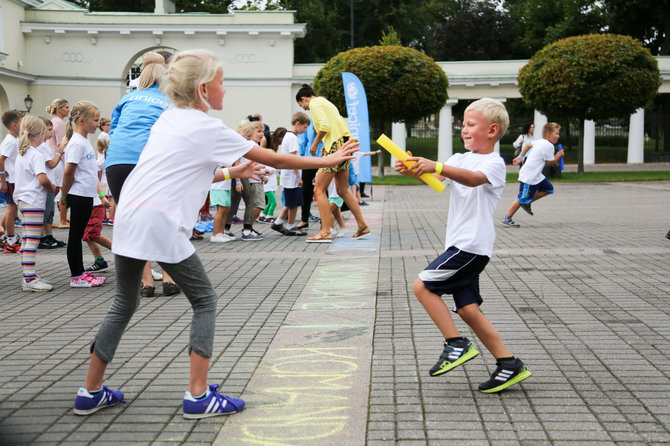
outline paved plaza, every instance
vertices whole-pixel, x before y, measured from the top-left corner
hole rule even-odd
[[[191,422],[181,416],[181,401],[188,382],[189,365],[187,351],[191,312],[184,294],[168,297],[143,298],[108,371],[106,385],[124,390],[128,403],[83,418],[72,413],[73,399],[86,374],[90,343],[113,298],[115,275],[111,267],[106,285],[92,289],[70,289],[65,249],[38,251],[38,273],[56,286],[50,293],[22,293],[19,254],[0,254],[0,444],[127,445],[444,445],[658,445],[670,443],[670,241],[664,237],[670,228],[670,181],[629,183],[557,184],[557,193],[534,204],[535,217],[520,211],[515,218],[522,228],[496,227],[498,236],[493,257],[480,279],[485,314],[493,321],[511,351],[523,359],[533,374],[530,379],[499,394],[481,394],[476,387],[492,373],[496,362],[461,320],[456,326],[474,341],[482,355],[441,377],[427,375],[442,350],[441,336],[411,291],[418,272],[443,250],[449,190],[439,195],[426,186],[374,187],[373,200],[363,210],[374,234],[366,240],[337,239],[332,245],[306,244],[303,238],[283,236],[258,223],[264,241],[214,244],[206,240],[193,242],[220,297],[210,383],[219,383],[226,394],[247,400],[243,413]],[[495,214],[498,221],[515,196],[517,184],[508,184]],[[57,239],[66,239],[66,230],[55,230]],[[85,246],[85,265],[93,260]]]

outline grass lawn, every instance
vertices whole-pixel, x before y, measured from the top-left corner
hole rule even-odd
[[[562,178],[550,178],[550,182],[611,182],[634,181],[649,181],[670,180],[670,171],[625,171],[617,172],[600,171],[596,172],[589,172],[582,174],[562,172]],[[391,174],[381,178],[377,176],[373,176],[373,185],[417,185],[422,183],[413,178],[395,174]],[[507,173],[507,183],[518,182],[518,173]]]

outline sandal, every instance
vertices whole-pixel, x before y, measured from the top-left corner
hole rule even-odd
[[[146,285],[148,286],[142,286],[140,291],[140,295],[143,297],[153,297],[155,293],[155,288],[154,286],[150,286]]]
[[[162,283],[163,295],[168,296],[176,295],[177,294],[181,292],[181,290],[177,284],[173,282],[164,282]]]
[[[192,232],[192,237],[191,235],[190,240],[201,240],[203,239],[203,235],[202,234],[198,234],[195,229]]]
[[[332,237],[330,233],[326,234],[320,232],[318,233],[312,237],[307,238],[306,241],[308,243],[331,243],[332,241]]]
[[[359,239],[367,237],[371,232],[368,226],[367,225],[361,228],[360,226],[351,238],[352,239]]]

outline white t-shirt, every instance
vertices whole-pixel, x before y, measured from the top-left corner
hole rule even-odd
[[[264,191],[266,192],[273,191],[277,191],[278,187],[277,176],[277,170],[271,167],[266,166],[266,170],[270,171],[271,169],[272,173],[266,174],[267,181],[264,185]]]
[[[15,163],[17,159],[18,151],[18,139],[8,133],[0,145],[0,154],[6,157],[5,161],[6,181],[11,183],[15,183],[14,178]]]
[[[542,171],[547,161],[554,160],[554,145],[549,141],[545,139],[541,139],[532,142],[532,148],[521,168],[519,172],[519,181],[530,185],[536,185],[545,179]]]
[[[213,183],[214,171],[217,165],[231,165],[255,146],[253,142],[246,140],[234,131],[225,126],[221,120],[194,109],[175,108],[165,111],[152,127],[149,139],[136,165],[124,183],[116,210],[113,234],[113,253],[132,258],[177,263],[192,255],[196,251],[189,239],[201,208]]]
[[[337,193],[336,187],[336,183],[334,179],[333,179],[329,185],[327,189],[328,197],[331,198],[339,198],[339,196]]]
[[[42,154],[44,158],[45,167],[47,176],[52,183],[55,184],[55,176],[54,169],[47,167],[46,163],[54,159],[54,155],[51,149],[47,143],[43,141],[43,143],[35,149]],[[60,160],[60,156],[58,159]]]
[[[449,210],[445,243],[445,250],[453,246],[470,253],[491,257],[496,236],[494,225],[493,214],[503,191],[506,180],[506,168],[503,160],[498,153],[478,154],[469,152],[456,154],[449,158],[445,165],[483,172],[488,179],[488,183],[475,187],[471,187],[452,181]]]
[[[253,184],[260,183],[263,181],[261,180],[256,180],[252,178],[248,178],[247,181],[248,179],[249,184]],[[243,157],[240,160],[239,164],[241,165],[247,163],[249,160]],[[256,145],[255,142],[254,145]]]
[[[109,134],[105,132],[101,132],[98,136],[98,138],[96,139],[100,140],[100,139],[104,140],[108,142],[110,141],[110,136]]]
[[[77,164],[74,176],[74,180],[67,194],[71,194],[83,197],[93,197],[97,196],[98,173],[98,167],[94,150],[88,139],[75,132],[67,145],[65,151],[65,164],[72,163]]]
[[[104,154],[100,153],[99,152],[96,159],[96,163],[98,168],[98,172],[102,172],[100,179],[101,184],[105,185],[106,183],[107,185],[106,169],[105,165],[106,159]]]
[[[42,173],[46,174],[46,168],[43,154],[39,151],[31,146],[24,155],[17,157],[15,168],[15,190],[12,198],[17,202],[21,201],[35,208],[44,209],[46,203],[47,191],[39,182],[37,175]]]
[[[228,180],[221,181],[219,182],[215,182],[210,186],[210,190],[228,190],[228,192],[231,188],[231,181],[230,179]],[[215,173],[220,169],[221,169],[225,166],[222,165],[217,165]]]
[[[279,147],[279,153],[290,154],[299,154],[299,141],[297,136],[292,132],[287,132],[284,137],[282,143]],[[297,188],[298,186],[297,176],[294,169],[282,169],[280,175],[280,184],[283,188],[290,189]]]

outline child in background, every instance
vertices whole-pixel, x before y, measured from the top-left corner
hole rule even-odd
[[[65,150],[65,169],[63,175],[63,182],[61,200],[70,210],[70,225],[68,238],[67,255],[68,264],[71,272],[70,286],[74,288],[88,288],[102,285],[107,280],[103,277],[97,277],[89,272],[85,272],[83,262],[82,241],[92,211],[94,198],[97,194],[98,180],[98,169],[94,150],[87,138],[89,134],[95,133],[99,123],[100,113],[97,107],[90,102],[80,101],[71,110],[70,120],[66,123],[66,132],[64,140]]]
[[[64,147],[58,148],[55,154],[52,151],[47,142],[53,135],[53,125],[50,119],[42,117],[45,127],[45,141],[36,148],[44,156],[46,169],[46,174],[48,178],[55,187],[56,183],[56,174],[54,170],[59,164],[63,156]],[[48,190],[45,206],[44,221],[42,229],[42,235],[37,249],[51,249],[66,246],[66,243],[58,240],[52,235],[53,220],[55,213],[55,194]]]
[[[409,169],[400,160],[394,165],[397,172],[419,178],[422,173],[435,174],[441,180],[450,180],[451,191],[444,252],[420,273],[413,287],[415,295],[444,337],[444,347],[438,361],[429,371],[430,376],[442,375],[474,358],[479,354],[474,345],[457,330],[447,305],[442,299],[442,294],[452,294],[455,311],[468,325],[496,360],[496,368],[490,379],[479,384],[479,392],[495,393],[528,378],[531,374],[520,359],[512,356],[493,325],[479,309],[483,301],[479,291],[479,276],[490,260],[496,236],[493,219],[493,213],[505,186],[506,168],[503,160],[494,150],[495,145],[503,136],[509,124],[509,118],[503,104],[493,99],[484,98],[470,104],[465,110],[462,137],[467,152],[452,155],[445,164],[418,157],[409,157],[406,161],[416,161]]]
[[[70,108],[68,101],[62,98],[57,98],[46,109],[47,113],[52,116],[51,119],[53,127],[53,134],[51,138],[46,141],[51,149],[54,157],[59,150],[62,152],[66,146],[62,144],[65,135],[65,129],[66,125],[65,120],[69,116]],[[67,207],[62,200],[58,200],[59,212],[59,224],[54,226],[58,228],[69,228],[69,222],[67,219]],[[64,161],[62,157],[54,168],[55,185],[59,188],[62,186],[62,179],[64,168]]]
[[[39,278],[36,273],[36,253],[38,244],[40,240],[40,232],[42,228],[47,191],[55,192],[55,188],[47,176],[44,156],[35,148],[44,142],[45,125],[41,118],[27,115],[22,121],[20,132],[21,136],[18,143],[18,155],[15,166],[15,186],[14,197],[23,216],[23,245],[20,251],[23,274],[22,287],[23,291],[37,292],[52,291],[53,285]]]
[[[303,204],[301,171],[298,169],[283,169],[280,174],[280,184],[283,188],[284,206],[271,226],[272,229],[288,236],[297,236],[306,235],[307,232],[299,229],[295,223],[298,209]],[[292,156],[300,156],[300,150],[298,136],[305,132],[310,122],[309,118],[304,112],[297,112],[292,116],[291,123],[291,130],[286,132],[279,150],[280,153]],[[283,225],[286,220],[287,226]]]
[[[341,208],[344,203],[343,199],[337,195],[335,181],[332,181],[328,188],[328,193],[329,197],[328,200],[330,204],[330,209],[332,213],[334,218],[334,222],[339,226],[339,229],[334,227],[330,229],[333,237],[343,237],[347,233],[347,229],[341,212]]]
[[[106,155],[109,144],[110,138],[109,132],[112,121],[106,118],[101,118],[99,125],[101,131],[96,142],[97,160],[99,175],[103,193],[109,203],[109,208],[105,207],[105,215],[103,219],[103,224],[106,225],[113,226],[115,207],[115,203],[107,182],[106,169],[105,165],[106,161]],[[107,209],[109,209],[109,218],[106,217]]]
[[[213,222],[213,232],[210,241],[216,243],[227,243],[235,240],[237,238],[231,233],[226,233],[225,225],[228,217],[231,203],[231,179],[212,183],[209,194],[210,204],[217,207]],[[219,165],[216,169],[223,169],[223,165]]]
[[[274,213],[277,204],[276,193],[278,187],[277,180],[277,171],[270,168],[266,168],[266,173],[263,178],[264,184],[264,188],[267,204],[266,206],[259,216],[259,221],[272,224],[275,220]],[[282,143],[284,137],[287,131],[284,127],[278,127],[271,133],[269,143],[267,149],[277,152],[279,147]]]
[[[18,238],[15,234],[15,220],[18,215],[18,211],[16,203],[13,196],[15,186],[14,173],[14,169],[18,151],[18,140],[20,127],[23,114],[19,112],[10,110],[3,113],[1,118],[3,125],[7,128],[8,133],[0,145],[0,189],[5,195],[7,203],[7,208],[0,223],[0,227],[5,231],[1,234],[0,243],[5,253],[15,253],[19,251],[21,245]]]
[[[93,204],[93,208],[82,239],[86,242],[94,258],[94,264],[84,270],[87,272],[93,273],[97,272],[99,273],[108,271],[108,265],[102,254],[100,244],[111,251],[112,241],[101,233],[106,209],[111,205],[105,194],[101,180],[104,174],[105,164],[104,155],[108,146],[108,140],[98,138],[96,142],[96,149],[99,153],[97,163],[99,180],[97,190],[97,194],[94,198]],[[100,158],[102,154],[102,161]]]
[[[201,205],[213,181],[250,177],[257,173],[253,162],[217,171],[216,165],[231,165],[241,157],[283,169],[310,168],[336,165],[350,159],[357,144],[348,144],[335,154],[324,158],[304,158],[276,154],[258,146],[224,125],[221,120],[207,115],[210,109],[221,110],[225,91],[223,87],[223,70],[214,53],[203,50],[190,50],[175,54],[167,73],[165,90],[175,107],[163,113],[153,126],[149,139],[137,164],[125,182],[117,210],[114,232],[115,267],[117,275],[115,300],[101,325],[94,342],[87,376],[74,401],[74,414],[89,415],[101,409],[125,402],[123,391],[110,389],[103,385],[104,373],[139,302],[139,288],[142,272],[147,259],[156,259],[183,290],[193,309],[188,350],[190,362],[190,379],[182,404],[183,416],[188,419],[197,419],[240,412],[245,406],[244,400],[219,394],[219,384],[208,385],[208,372],[213,349],[218,297],[189,238]],[[162,205],[172,200],[180,205],[173,208]]]

